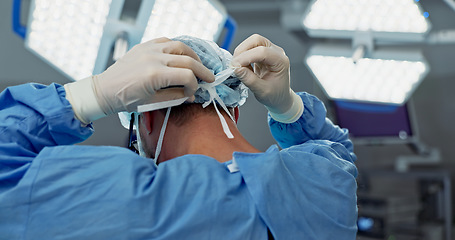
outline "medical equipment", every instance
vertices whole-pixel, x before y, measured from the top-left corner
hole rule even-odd
[[[20,24],[21,0],[14,0],[13,7],[13,29],[20,37],[24,38],[26,47],[44,61],[58,70],[70,79],[76,81],[103,72],[109,64],[113,44],[117,45],[114,56],[117,60],[129,49],[139,43],[161,36],[172,37],[185,34],[200,37],[211,40],[217,40],[225,27],[226,32],[222,47],[229,49],[236,29],[236,24],[233,18],[229,17],[223,5],[217,0],[169,0],[141,1],[107,0],[93,1],[85,0],[71,1],[49,0],[35,0],[31,1],[27,27]]]
[[[305,59],[306,64],[315,78],[330,99],[343,100],[361,102],[384,103],[396,105],[401,105],[405,103],[423,80],[430,70],[428,63],[418,49],[405,50],[387,47],[378,48],[368,54],[354,60],[352,51],[349,46],[317,44],[310,49]]]
[[[429,14],[423,10],[418,2],[414,0],[397,0],[375,1],[366,1],[350,0],[346,1],[328,0],[313,0],[307,9],[301,22],[308,34],[313,37],[347,38],[351,38],[358,32],[371,32],[375,39],[400,39],[404,41],[418,41],[423,39],[432,27],[427,18]]]
[[[364,1],[352,0],[344,1],[328,0],[296,1],[289,0],[282,10],[282,25],[293,31],[304,31],[311,37],[317,39],[325,38],[331,44],[322,46],[318,43],[311,47],[304,61],[316,80],[329,98],[333,99],[359,102],[382,103],[394,105],[401,105],[406,102],[429,72],[430,67],[421,53],[419,43],[427,42],[432,25],[429,20],[429,13],[424,11],[419,1],[410,0]],[[413,44],[418,45],[403,52],[403,45]]]
[[[359,179],[358,203],[359,207],[359,211],[358,226],[359,230],[358,235],[362,240],[365,235],[372,239],[386,239],[393,238],[397,239],[452,240],[452,218],[451,185],[450,174],[448,171],[440,169],[421,169],[419,170],[412,170],[405,173],[387,170],[367,170],[362,172]],[[389,188],[390,185],[394,185],[394,188]]]

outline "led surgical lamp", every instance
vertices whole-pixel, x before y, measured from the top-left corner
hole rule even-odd
[[[331,99],[342,100],[350,100],[366,102],[401,104],[405,103],[429,71],[429,67],[426,61],[419,51],[410,51],[383,48],[378,49],[366,56],[356,59],[357,50],[353,52],[349,47],[345,47],[330,45],[315,45],[310,50],[305,60],[305,62],[325,92]]]
[[[412,0],[388,0],[376,1],[354,0],[313,0],[305,12],[302,19],[302,24],[307,33],[312,37],[343,38],[352,38],[356,32],[371,32],[374,39],[386,39],[408,41],[422,41],[431,28],[431,25],[427,18],[429,14],[423,11],[418,1]]]
[[[73,80],[79,80],[91,75],[103,72],[111,58],[117,60],[133,46],[139,43],[163,36],[171,38],[180,35],[196,36],[205,39],[216,41],[225,27],[226,29],[225,37],[222,47],[228,49],[232,41],[236,28],[236,23],[227,13],[224,7],[216,0],[143,0],[134,22],[130,23],[121,20],[122,10],[126,0],[31,0],[27,29],[20,24],[20,16],[21,0],[13,0],[13,30],[20,36],[25,39],[25,47]],[[114,47],[113,57],[111,55],[113,43]]]
[[[429,66],[418,49],[410,50],[395,50],[391,48],[377,47],[383,42],[403,44],[410,42],[422,42],[432,27],[418,2],[414,0],[387,0],[379,1],[347,0],[343,1],[333,0],[313,0],[306,8],[301,19],[302,26],[310,37],[353,40],[351,46],[336,45],[326,46],[318,45],[310,49],[305,62],[330,99],[339,100],[393,104],[404,104],[429,71]]]

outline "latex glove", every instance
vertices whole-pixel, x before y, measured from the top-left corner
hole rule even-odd
[[[70,102],[77,118],[86,124],[101,117],[122,111],[133,112],[141,105],[187,97],[191,102],[198,87],[196,76],[207,82],[214,82],[214,74],[202,64],[198,56],[191,48],[179,41],[172,41],[166,38],[161,38],[137,45],[103,73],[64,86],[67,93],[67,98]]]
[[[254,34],[245,40],[235,49],[231,65],[236,68],[235,71],[236,76],[253,92],[257,100],[263,104],[269,110],[271,117],[280,122],[289,123],[296,121],[303,114],[303,103],[301,99],[290,87],[290,62],[283,49],[276,45],[266,38],[257,34]]]

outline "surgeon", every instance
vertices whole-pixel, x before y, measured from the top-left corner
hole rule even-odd
[[[347,131],[335,126],[326,117],[326,110],[319,100],[307,93],[296,93],[290,88],[289,61],[283,50],[260,35],[253,35],[241,43],[236,49],[233,57],[212,42],[185,36],[174,39],[160,38],[138,45],[103,73],[63,86],[56,84],[49,85],[27,84],[8,88],[0,94],[0,239],[355,239],[357,211],[356,204],[356,178],[355,156]],[[245,102],[248,87],[269,112],[269,123],[272,134],[282,148],[273,145],[265,152],[261,152],[246,141],[236,127],[240,106]],[[91,122],[102,117],[117,113],[132,123],[138,134],[140,156],[125,148],[114,147],[76,146],[72,144],[84,141],[93,133]]]

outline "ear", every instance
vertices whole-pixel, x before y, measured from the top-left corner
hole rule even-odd
[[[151,113],[153,112],[145,112],[140,115],[140,123],[146,130],[149,135],[152,132],[154,119],[155,115]]]
[[[142,125],[142,127],[144,127],[148,134],[150,134],[154,131],[158,132],[159,133],[165,116],[161,111],[157,110],[153,111],[147,112],[142,113],[142,117],[140,121]]]
[[[239,113],[239,107],[235,107],[234,110],[234,117],[236,124],[238,123]]]

